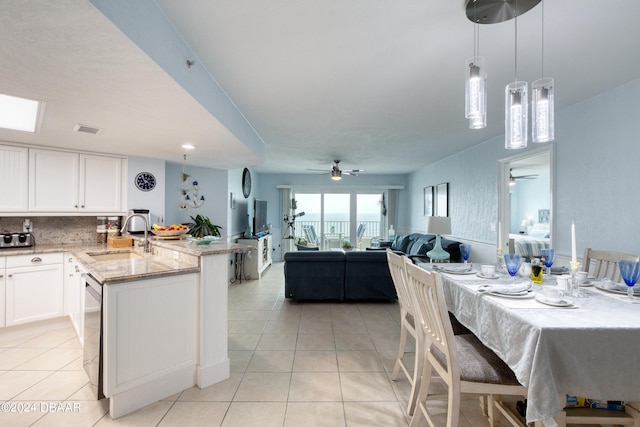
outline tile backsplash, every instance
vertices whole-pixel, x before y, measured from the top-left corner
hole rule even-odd
[[[41,244],[74,244],[81,245],[92,244],[96,242],[96,232],[97,218],[94,216],[63,216],[57,217],[53,216],[41,217],[34,216],[32,217],[0,217],[0,231],[17,232],[22,232],[24,219],[30,218],[32,226],[32,233],[35,239],[36,245]]]

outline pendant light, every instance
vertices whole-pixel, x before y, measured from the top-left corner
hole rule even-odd
[[[554,141],[554,79],[542,77],[532,83],[532,141],[535,143],[542,143]],[[544,0],[542,2],[542,28],[541,32],[542,44],[541,75],[544,76]]]
[[[479,56],[479,26],[475,16],[475,4],[476,0],[472,0],[474,7],[474,56],[466,60],[465,108],[465,116],[469,121],[469,127],[472,129],[486,128],[486,111],[487,101],[485,88],[486,84],[486,75],[485,70],[484,57]]]
[[[515,25],[515,77],[514,81],[506,86],[505,91],[505,149],[520,149],[527,147],[528,135],[528,128],[527,124],[528,114],[528,83],[525,81],[517,81],[517,13],[514,17]],[[515,10],[517,10],[517,0],[515,1]]]

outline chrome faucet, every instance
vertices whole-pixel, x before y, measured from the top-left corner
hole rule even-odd
[[[151,251],[150,246],[150,242],[148,236],[148,230],[149,226],[146,216],[141,214],[135,213],[130,215],[125,219],[120,233],[124,233],[129,221],[134,217],[139,217],[143,219],[144,225],[144,253],[150,253]]]

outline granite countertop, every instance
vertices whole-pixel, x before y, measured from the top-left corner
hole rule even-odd
[[[26,255],[65,252],[73,254],[96,279],[106,285],[144,279],[174,275],[196,273],[200,271],[199,257],[203,256],[235,253],[256,250],[256,248],[248,245],[234,243],[216,242],[206,245],[198,245],[186,240],[164,240],[150,239],[154,249],[152,254],[143,254],[141,247],[137,246],[136,242],[144,238],[137,236],[131,236],[134,240],[134,247],[115,248],[102,244],[52,244],[38,245],[26,248],[6,249],[0,252],[0,256]],[[140,258],[96,261],[90,255],[134,252],[140,255]],[[179,252],[177,260],[172,252]]]

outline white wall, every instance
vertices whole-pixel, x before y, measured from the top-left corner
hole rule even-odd
[[[640,96],[640,79],[556,113],[555,169],[554,208],[554,244],[560,257],[569,257],[571,252],[570,231],[571,220],[575,221],[577,232],[577,249],[579,258],[586,247],[640,254],[640,229],[637,225],[640,200],[637,184],[639,177],[638,169],[640,124],[637,100]],[[498,220],[497,160],[511,156],[515,152],[504,149],[504,138],[500,136],[443,160],[427,166],[411,174],[408,180],[410,227],[418,231],[423,228],[424,220],[420,203],[424,186],[449,181],[449,203],[453,237],[478,243],[476,248],[484,254],[471,252],[473,257],[495,258],[496,233],[489,227]]]

